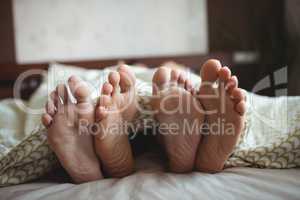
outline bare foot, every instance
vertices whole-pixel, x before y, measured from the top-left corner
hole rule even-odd
[[[100,168],[99,161],[94,151],[92,135],[89,134],[87,126],[94,122],[94,107],[89,99],[90,91],[86,84],[80,78],[73,76],[68,81],[70,89],[77,102],[72,104],[66,88],[64,84],[57,85],[56,91],[52,92],[46,106],[46,113],[42,117],[42,122],[47,129],[48,141],[51,148],[54,151],[62,165],[71,177],[75,183],[80,183],[97,180],[102,178],[102,174]]]
[[[226,67],[222,67],[220,62],[216,60],[209,60],[201,67],[201,73],[202,83],[198,93],[199,94],[200,101],[206,112],[207,134],[200,142],[197,155],[196,167],[199,171],[210,172],[216,172],[221,171],[224,167],[225,162],[229,157],[238,141],[244,125],[244,114],[246,110],[245,101],[245,97],[241,89],[236,87],[238,84],[236,76],[231,76],[231,71]],[[213,84],[218,81],[217,89]]]
[[[196,98],[194,98],[191,92],[192,88],[191,83],[185,78],[184,74],[175,69],[171,70],[165,67],[160,67],[153,76],[153,95],[152,106],[153,110],[158,112],[154,115],[159,124],[159,137],[166,151],[167,156],[169,160],[169,167],[172,172],[181,173],[192,171],[194,167],[197,149],[201,136],[201,127],[204,117],[201,105]]]
[[[105,83],[102,88],[102,95],[100,96],[98,104],[96,108],[96,121],[98,124],[99,130],[99,134],[95,135],[95,146],[97,154],[101,159],[104,171],[111,177],[123,177],[132,173],[134,166],[134,162],[131,148],[128,137],[128,127],[134,118],[137,112],[135,86],[135,75],[131,72],[129,67],[124,65],[119,68],[118,72],[111,72],[109,75],[109,83]]]

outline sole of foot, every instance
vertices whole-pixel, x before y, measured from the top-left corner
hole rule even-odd
[[[199,145],[196,163],[196,169],[200,171],[213,173],[223,170],[226,161],[233,151],[239,139],[244,127],[244,122],[245,118],[244,115],[246,111],[245,96],[242,89],[238,88],[238,81],[236,76],[232,76],[228,67],[223,67],[219,61],[211,59],[204,64],[201,69],[201,74],[202,82],[198,93],[198,97],[206,112],[206,133]]]
[[[42,117],[42,123],[47,129],[48,143],[57,156],[61,164],[71,177],[75,183],[82,183],[102,179],[102,175],[100,167],[99,161],[94,151],[93,144],[93,137],[88,131],[88,125],[94,123],[94,107],[89,98],[90,91],[86,83],[76,76],[69,77],[68,84],[71,92],[77,103],[72,102],[66,87],[64,84],[58,85],[55,91],[52,92],[46,106],[46,112]]]
[[[156,112],[154,117],[159,122],[159,131],[158,140],[165,150],[169,163],[169,168],[171,172],[180,173],[184,173],[192,171],[194,167],[197,149],[199,142],[201,138],[199,125],[201,125],[204,118],[202,106],[192,94],[193,89],[191,83],[186,77],[184,73],[175,69],[171,69],[164,67],[160,67],[155,73],[153,77],[153,98],[151,103],[153,111]]]
[[[121,65],[117,72],[112,72],[109,74],[108,81],[102,87],[101,95],[96,108],[96,122],[98,125],[98,134],[95,135],[95,149],[101,161],[104,172],[109,176],[118,178],[126,176],[132,173],[134,169],[134,161],[132,151],[128,137],[129,131],[128,129],[137,113],[135,82],[136,78],[127,65]]]

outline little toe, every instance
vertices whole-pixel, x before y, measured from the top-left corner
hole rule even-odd
[[[77,101],[77,103],[87,102],[91,92],[86,82],[85,82],[78,77],[76,76],[71,76],[68,81],[69,86],[71,91],[73,95]]]
[[[105,82],[102,87],[101,94],[106,95],[111,95],[113,91],[113,87],[110,83],[106,82]]]
[[[224,66],[226,67],[222,67],[219,72],[219,76],[221,81],[226,82],[230,79],[231,75],[231,71],[228,67]]]
[[[46,113],[42,115],[41,120],[43,125],[47,128],[50,126],[53,119],[52,118],[49,114]]]
[[[153,94],[156,95],[160,89],[164,89],[163,88],[166,84],[170,82],[171,77],[170,73],[170,69],[165,67],[159,67],[155,73],[154,72],[152,83],[153,81]]]
[[[241,100],[243,101],[241,101],[237,104],[236,104],[235,108],[236,112],[237,112],[242,116],[245,114],[246,110],[246,105],[245,101]]]
[[[218,78],[220,69],[222,68],[221,62],[215,59],[211,59],[207,61],[203,64],[203,65],[201,69],[200,75],[201,74],[202,83],[209,82],[211,83],[216,81]]]
[[[136,79],[134,73],[133,74],[129,67],[125,65],[121,65],[118,71],[120,75],[120,85],[121,93],[127,92],[133,89],[134,89]]]

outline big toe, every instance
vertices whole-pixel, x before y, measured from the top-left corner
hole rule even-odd
[[[213,59],[209,59],[211,60],[206,61],[203,65],[201,69],[201,76],[202,82],[214,82],[219,78],[219,74],[218,74],[222,66],[220,62],[220,61]]]
[[[93,122],[94,118],[94,108],[91,102],[90,98],[90,94],[91,92],[86,82],[85,82],[78,77],[76,76],[71,76],[68,81],[69,87],[72,94],[76,100],[77,101],[76,106],[76,111],[78,115],[80,122],[78,123],[84,123],[88,122],[89,123]]]

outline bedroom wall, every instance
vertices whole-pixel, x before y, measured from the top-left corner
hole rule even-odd
[[[12,8],[12,2],[9,0],[1,0],[0,3],[0,63],[7,63],[14,62],[15,60],[15,52],[14,33],[13,27]]]
[[[299,78],[300,70],[300,1],[296,0],[289,0],[285,2],[285,18],[287,34],[287,57],[289,76],[289,94],[292,95],[300,95],[300,82]]]
[[[117,0],[89,0],[85,1],[77,0],[25,0],[14,0],[13,4],[16,47],[16,58],[19,63],[25,63],[40,62],[56,60],[76,60],[110,58],[168,55],[207,53],[208,46],[207,37],[206,0],[166,0],[162,1],[156,0],[149,0],[145,1],[135,0],[129,0],[125,1]]]
[[[259,1],[243,0],[245,1],[231,0],[222,1],[216,0],[210,0],[206,3],[208,4],[209,43],[210,51],[239,52],[243,53],[256,55],[254,61],[248,62],[237,62],[237,59],[234,59],[235,65],[231,67],[233,73],[239,76],[240,85],[246,89],[252,91],[258,83],[266,77],[270,77],[270,84],[265,88],[259,91],[259,94],[271,96],[277,95],[277,91],[287,87],[287,84],[276,85],[274,74],[278,69],[284,68],[287,64],[286,59],[286,37],[284,15],[284,7],[286,3],[300,0],[269,0]],[[294,13],[300,13],[298,9],[294,9]]]

